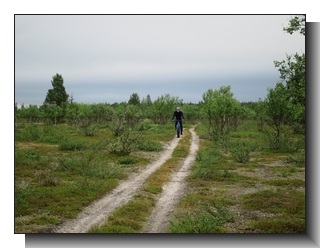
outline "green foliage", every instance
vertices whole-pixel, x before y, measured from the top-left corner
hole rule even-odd
[[[109,144],[109,151],[114,154],[121,155],[129,155],[133,150],[137,149],[141,139],[146,131],[151,128],[151,121],[147,119],[143,119],[142,116],[133,111],[135,107],[131,105],[126,107],[126,111],[123,116],[119,116],[114,123],[114,125],[110,127],[115,137]]]
[[[282,213],[288,215],[297,215],[303,217],[305,210],[305,196],[303,192],[299,192],[294,190],[289,191],[279,190],[265,190],[255,193],[248,194],[243,196],[244,202],[243,208],[247,209],[256,210],[264,212],[277,213]]]
[[[52,83],[52,89],[49,89],[45,98],[44,103],[42,107],[44,110],[45,116],[47,120],[55,124],[61,122],[65,115],[65,112],[69,97],[69,96],[66,91],[64,85],[64,81],[62,75],[61,75],[57,73],[52,78],[51,85]]]
[[[288,27],[283,28],[283,30],[291,34],[292,34],[299,31],[300,34],[305,35],[305,26],[306,16],[304,15],[299,15],[301,16],[296,16],[292,17],[289,21],[289,23]]]
[[[68,133],[68,127],[65,127],[65,128],[49,125],[45,125],[41,131],[42,131],[39,138],[39,141],[43,142],[54,143],[58,143],[63,139],[67,138],[69,136]]]
[[[266,120],[269,125],[273,128],[273,145],[274,149],[279,150],[280,148],[280,138],[283,131],[283,127],[285,123],[288,119],[289,111],[287,97],[287,92],[284,85],[278,82],[274,89],[269,89],[268,94],[266,100]]]
[[[111,153],[122,156],[128,155],[134,150],[137,148],[137,143],[140,135],[138,134],[133,134],[130,130],[126,130],[126,131],[122,133],[122,135],[112,140],[109,144],[109,148],[108,148],[110,152]]]
[[[143,104],[148,105],[146,106],[151,106],[153,103],[149,94],[145,97],[147,98],[143,98],[141,102]]]
[[[28,186],[22,187],[15,187],[15,193],[14,197],[15,207],[15,216],[19,216],[24,214],[29,207],[31,205],[30,200],[33,196],[35,192],[34,191],[34,187],[29,185]]]
[[[32,172],[35,170],[38,171],[42,171],[43,169],[48,167],[50,164],[50,160],[48,156],[39,151],[35,149],[30,148],[28,149],[24,149],[15,151],[14,162],[16,172],[17,171],[19,171],[19,175],[21,175],[24,180],[25,180],[30,177],[34,177],[36,173]]]
[[[59,144],[59,149],[65,151],[79,151],[84,150],[88,147],[87,146],[84,141],[69,139],[63,139]]]
[[[118,163],[121,164],[134,164],[138,162],[139,160],[138,158],[131,156],[122,156],[124,157],[120,157],[118,160]]]
[[[166,124],[172,117],[172,115],[176,107],[177,106],[181,106],[183,101],[183,100],[178,98],[178,97],[171,96],[170,94],[160,95],[154,102],[153,105],[153,119],[155,123],[162,124]]]
[[[287,98],[290,116],[293,123],[297,122],[301,124],[305,124],[305,107],[306,101],[305,97],[306,93],[305,78],[305,54],[300,55],[296,53],[296,54],[292,55],[288,55],[286,60],[279,61],[275,61],[275,66],[279,68],[280,78],[286,82]]]
[[[85,136],[92,136],[96,135],[96,133],[98,126],[95,124],[90,124],[88,121],[87,123],[83,123],[80,127],[79,125],[78,131],[84,135]]]
[[[273,219],[269,220],[266,220],[254,221],[250,223],[250,226],[256,230],[258,230],[262,233],[277,234],[304,234],[305,232],[305,220],[303,219],[289,219],[291,220],[283,219]]]
[[[159,151],[163,149],[162,144],[160,142],[152,140],[143,140],[139,142],[137,146],[138,149],[144,151]]]
[[[37,178],[40,185],[43,186],[48,187],[57,186],[59,183],[59,178],[52,173],[52,171],[48,170],[44,170],[36,173],[36,178]]]
[[[144,187],[144,191],[154,194],[158,194],[162,192],[162,187],[157,185],[147,185]]]
[[[250,155],[251,149],[247,142],[243,141],[237,141],[230,144],[230,152],[235,161],[241,163],[245,163],[250,160]]]
[[[109,217],[107,222],[103,224],[98,227],[94,227],[89,230],[89,233],[136,233],[140,231],[143,227],[143,225],[147,219],[148,215],[150,215],[155,201],[151,196],[147,195],[136,195],[134,199],[113,212],[111,216]]]
[[[272,150],[279,151],[281,151],[291,153],[296,153],[300,150],[305,148],[305,137],[301,135],[294,134],[293,130],[284,125],[278,130],[282,130],[279,132],[278,136],[276,136],[276,132],[272,133],[270,130],[266,130],[261,133],[263,134],[262,138],[264,141],[265,148]]]
[[[62,75],[61,75],[57,73],[52,78],[52,79],[51,83],[53,88],[48,90],[44,103],[45,104],[51,104],[56,105],[60,107],[67,103],[69,96],[66,92],[64,85],[64,81]]]
[[[108,164],[103,161],[93,161],[93,154],[81,154],[81,156],[77,157],[65,158],[59,159],[59,165],[58,169],[64,172],[67,172],[74,175],[78,175],[87,177],[92,178],[100,179],[104,179],[123,178],[123,170],[121,166],[114,164]]]
[[[174,222],[172,222],[169,231],[171,233],[224,233],[223,224],[229,222],[233,222],[234,218],[228,211],[220,206],[214,204],[215,208],[216,209],[212,209],[209,205],[202,206],[203,210],[199,213],[195,215],[188,214],[182,218]]]
[[[147,125],[147,119],[144,119],[140,108],[134,105],[119,105],[112,117],[112,121],[110,122],[108,126],[112,132],[115,137],[118,137],[124,134],[127,130],[140,128],[141,125]]]
[[[210,89],[203,94],[203,111],[206,117],[208,125],[208,132],[212,139],[218,142],[220,141],[223,146],[225,146],[227,142],[229,133],[237,127],[239,123],[239,119],[243,112],[239,102],[233,98],[233,93],[231,93],[231,86],[221,86],[218,90],[214,90]]]
[[[261,100],[259,97],[259,100],[255,109],[255,114],[257,122],[257,130],[259,131],[263,131],[264,127],[264,124],[267,117],[266,108],[266,102]]]
[[[199,152],[196,157],[196,163],[194,167],[193,168],[191,178],[211,179],[215,179],[221,177],[223,172],[221,171],[219,167],[219,163],[221,160],[221,156],[219,152],[219,151],[211,149],[207,149]]]
[[[40,132],[36,125],[32,124],[28,125],[26,125],[25,128],[16,128],[15,131],[15,140],[18,141],[35,141],[39,139],[40,137]]]
[[[291,154],[289,154],[286,161],[292,163],[299,164],[300,166],[300,164],[304,166],[306,158],[305,150],[303,149],[298,151],[297,151]]]
[[[275,186],[279,186],[283,187],[284,186],[288,186],[293,188],[297,188],[304,187],[305,185],[305,180],[294,179],[290,179],[286,178],[284,179],[280,179],[268,180],[267,183],[268,184]]]
[[[48,104],[50,103],[46,104],[41,107],[43,110],[45,118],[45,123],[50,124],[55,124],[55,125],[59,123],[59,120],[63,120],[62,119],[64,116],[65,111],[64,107],[59,106],[55,104]]]
[[[305,96],[306,92],[305,77],[305,54],[300,54],[296,53],[292,55],[287,55],[286,60],[278,61],[274,61],[275,67],[277,67],[280,73],[280,78],[285,82],[286,86],[287,93],[287,97],[289,109],[291,124],[295,129],[298,122],[300,128],[302,127],[304,133],[305,127],[305,107],[306,101]],[[305,18],[304,14],[299,16],[295,16],[290,19],[288,27],[285,27],[283,30],[291,34],[295,32],[299,32],[300,34],[305,35]]]
[[[133,93],[130,97],[129,101],[128,99],[128,104],[135,105],[139,105],[140,103],[140,98],[138,94],[139,93]]]

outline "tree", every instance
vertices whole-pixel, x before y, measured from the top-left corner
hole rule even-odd
[[[305,88],[306,90],[305,81],[305,54],[299,54],[297,53],[292,55],[287,55],[286,60],[278,61],[274,61],[275,67],[279,68],[280,77],[286,84],[286,88],[288,91],[288,100],[290,104],[290,110],[292,122],[294,124],[299,124],[303,126],[303,129],[305,129]],[[300,34],[305,35],[305,16],[294,16],[289,22],[288,27],[282,29],[292,35],[295,32],[299,32]]]
[[[69,96],[66,92],[64,85],[64,81],[62,75],[61,75],[57,73],[57,74],[52,77],[52,79],[51,83],[53,88],[48,90],[42,109],[44,110],[46,117],[56,124],[64,117],[66,112],[66,108],[68,101]]]
[[[64,85],[64,81],[62,75],[61,75],[57,73],[57,74],[52,77],[52,79],[51,83],[53,88],[48,90],[44,103],[45,105],[50,104],[54,104],[60,107],[62,107],[67,103],[69,96],[66,91]]]
[[[153,116],[153,103],[149,94],[147,96],[142,99],[141,104],[140,106],[143,113],[145,119],[146,118],[151,119]]]
[[[170,94],[160,95],[153,103],[154,114],[153,119],[155,123],[158,123],[163,124],[167,123],[170,118],[172,118],[172,114],[176,107],[181,105],[183,101],[183,100],[178,98],[178,97],[171,96]]]
[[[109,128],[110,128],[114,136],[114,138],[109,141],[109,152],[120,155],[129,155],[138,145],[141,140],[143,133],[151,127],[151,122],[148,120],[143,118],[143,113],[139,106],[134,105],[130,104],[119,104],[113,115],[113,121],[109,124]]]
[[[261,100],[261,98],[259,98],[259,100],[255,109],[255,114],[257,122],[257,127],[258,131],[263,131],[263,127],[265,122],[266,116],[266,101]]]
[[[242,113],[240,104],[237,100],[233,98],[233,94],[230,86],[221,86],[218,90],[214,90],[210,89],[203,94],[203,110],[206,116],[208,122],[209,130],[208,128],[209,134],[216,141],[221,141],[224,145],[226,142],[228,133],[236,127],[235,124]]]
[[[63,115],[63,111],[62,107],[59,106],[55,104],[46,104],[42,106],[41,109],[43,109],[44,113],[45,116],[49,124],[50,122],[56,125],[59,121],[60,117],[64,116]]]
[[[268,125],[272,127],[274,132],[273,135],[274,138],[273,143],[273,148],[279,151],[280,147],[280,139],[282,132],[282,128],[286,121],[288,117],[288,106],[287,96],[288,92],[285,87],[282,83],[277,83],[274,89],[268,89],[268,94],[265,101],[266,113],[265,111],[266,117],[266,121]]]
[[[305,35],[305,19],[306,19],[305,15],[301,16],[296,16],[292,17],[289,21],[289,26],[282,29],[285,31],[289,33],[289,34],[293,34],[295,32],[301,32],[299,33]]]
[[[141,103],[145,104],[149,106],[152,105],[152,101],[150,95],[148,94],[145,99],[144,97],[141,102]]]
[[[128,104],[135,105],[139,105],[140,103],[140,99],[138,94],[137,93],[133,93],[130,97],[129,102],[128,100]]]
[[[300,124],[305,125],[305,92],[306,88],[305,83],[305,54],[299,55],[298,53],[293,55],[287,56],[287,60],[280,61],[280,62],[276,61],[275,64],[276,67],[279,67],[280,77],[282,79],[286,82],[286,88],[288,92],[287,96],[291,106],[290,110],[291,116],[292,121]]]

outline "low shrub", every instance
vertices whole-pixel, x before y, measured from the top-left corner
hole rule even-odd
[[[238,141],[231,144],[229,149],[232,156],[235,160],[237,162],[242,163],[246,163],[250,158],[250,154],[251,150],[248,144],[242,141]]]
[[[63,139],[59,145],[59,150],[70,151],[78,151],[85,150],[86,148],[86,146],[84,142],[77,140]]]
[[[140,142],[139,142],[138,146],[137,146],[139,150],[146,151],[158,151],[162,150],[162,144],[160,142],[152,140],[144,140]]]
[[[206,149],[199,152],[196,157],[196,163],[193,168],[192,175],[191,173],[191,178],[212,179],[221,177],[223,172],[222,171],[220,167],[219,169],[219,163],[221,159],[221,155],[220,155],[219,151],[212,149]]]
[[[138,162],[139,160],[138,158],[131,156],[123,156],[125,157],[121,157],[118,159],[118,163],[121,164],[134,164]]]
[[[175,222],[171,222],[171,226],[169,230],[172,233],[219,233],[224,232],[223,225],[228,222],[234,222],[234,217],[224,209],[219,206],[215,206],[215,209],[212,209],[209,205],[204,205],[201,213],[194,215],[187,215],[183,218]]]

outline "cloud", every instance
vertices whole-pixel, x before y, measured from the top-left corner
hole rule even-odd
[[[144,92],[157,89],[158,95],[166,90],[173,94],[177,92],[176,87],[191,99],[196,99],[194,88],[200,88],[204,85],[213,85],[218,81],[228,81],[236,86],[239,82],[247,82],[255,75],[257,81],[263,81],[265,77],[274,79],[269,85],[276,83],[273,61],[284,59],[286,55],[295,52],[304,52],[304,36],[286,34],[282,29],[288,22],[290,15],[35,15],[16,15],[15,21],[15,97],[17,102],[26,101],[42,103],[44,89],[51,88],[50,80],[56,72],[63,75],[67,87],[74,91],[74,97],[80,101],[88,99],[102,100],[102,91],[121,89],[112,95],[112,99],[123,101],[128,99],[128,92]],[[259,91],[266,93],[265,85],[257,85]],[[240,95],[244,100],[246,92],[244,85]],[[30,87],[39,88],[30,92]]]

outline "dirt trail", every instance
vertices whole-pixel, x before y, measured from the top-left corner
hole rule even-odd
[[[137,173],[136,173],[127,180],[122,183],[110,193],[106,195],[101,199],[95,202],[86,208],[80,213],[76,219],[69,221],[65,222],[55,230],[52,232],[59,233],[85,233],[93,226],[100,223],[104,220],[117,208],[126,203],[136,194],[147,178],[163,164],[172,156],[173,151],[178,144],[181,139],[174,138],[170,143],[166,150],[162,152],[157,160],[147,166],[147,168]]]
[[[199,142],[199,138],[196,134],[193,127],[190,131],[192,135],[191,143],[189,153],[186,159],[184,160],[182,165],[179,170],[174,173],[171,177],[170,181],[164,185],[163,190],[157,203],[157,204],[149,218],[148,222],[145,226],[143,232],[146,233],[162,233],[166,232],[170,220],[172,216],[171,215],[176,204],[181,197],[185,193],[186,185],[186,178],[190,172],[190,168],[195,159],[196,154],[198,149]]]
[[[147,178],[167,161],[172,155],[173,151],[176,147],[181,139],[174,138],[167,147],[165,151],[162,152],[157,160],[150,164],[143,170],[133,175],[127,180],[122,183],[110,193],[106,195],[101,199],[95,202],[86,208],[80,213],[76,219],[64,223],[53,232],[58,233],[85,233],[92,227],[102,222],[115,210],[130,200],[139,190]],[[175,204],[182,195],[186,187],[185,183],[185,179],[188,174],[190,165],[194,162],[195,156],[198,149],[198,145],[199,139],[194,130],[194,127],[190,131],[192,135],[190,150],[180,169],[172,175],[170,182],[164,185],[163,191],[155,208],[149,219],[144,231],[156,233],[165,232],[169,219],[171,213]]]

